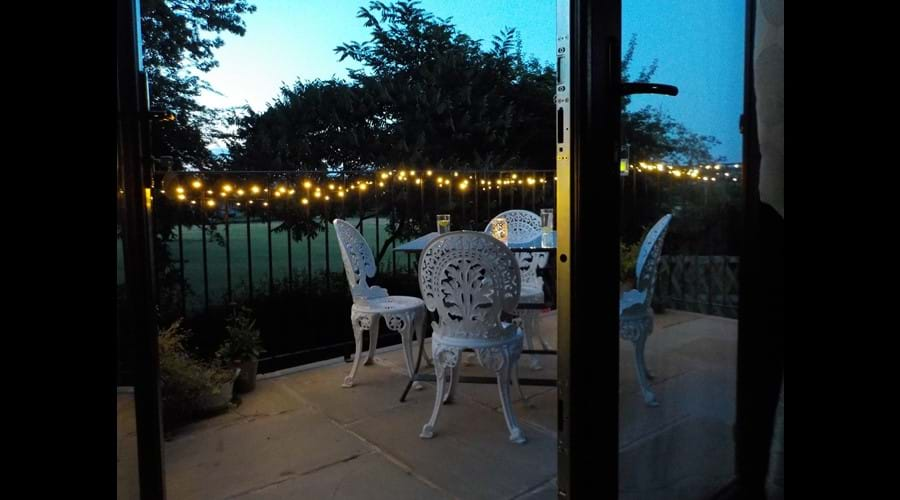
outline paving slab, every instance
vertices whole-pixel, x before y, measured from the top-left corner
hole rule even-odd
[[[299,476],[289,477],[282,481],[232,498],[244,500],[266,500],[322,499],[326,498],[352,500],[389,500],[406,499],[415,500],[448,499],[453,498],[448,493],[432,487],[376,453],[370,453]]]
[[[619,499],[624,500],[692,500],[708,498],[733,476],[733,448],[731,440],[731,427],[720,421],[704,417],[692,417],[678,423],[664,432],[642,441],[619,453]]]
[[[352,424],[351,429],[420,476],[455,496],[460,498],[485,499],[509,498],[528,492],[555,477],[557,468],[555,438],[523,421],[519,422],[528,439],[527,443],[518,446],[508,440],[509,434],[501,414],[470,402],[460,402],[443,407],[432,439],[422,439],[418,435],[431,413],[432,405],[416,405],[388,410],[369,419]]]
[[[370,447],[317,411],[307,407],[275,415],[243,420],[233,425],[190,434],[166,443],[166,476],[169,499],[223,498],[260,488],[280,481],[289,476],[298,475],[330,465],[349,460],[372,451]]]

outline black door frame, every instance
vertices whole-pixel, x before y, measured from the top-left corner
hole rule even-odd
[[[570,195],[570,246],[568,254],[559,252],[557,265],[564,269],[568,258],[568,280],[561,283],[560,308],[567,295],[571,310],[560,313],[559,348],[559,424],[558,469],[559,498],[613,498],[617,497],[618,409],[618,336],[601,333],[618,331],[619,223],[620,215],[618,157],[621,87],[621,0],[570,0],[569,103],[571,128],[568,173],[564,162],[558,164],[562,180],[567,178]]]
[[[146,499],[164,499],[165,495],[158,357],[158,333],[155,302],[150,193],[152,174],[149,160],[149,100],[146,77],[143,70],[140,25],[140,0],[120,0],[117,4],[117,167],[122,193],[117,202],[122,217],[123,251],[126,291],[127,323],[125,331],[135,339],[135,409],[140,496]]]

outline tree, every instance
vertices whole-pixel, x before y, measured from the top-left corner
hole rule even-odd
[[[215,168],[216,162],[207,147],[216,131],[210,124],[219,121],[219,112],[200,105],[196,100],[202,90],[210,89],[209,85],[193,72],[205,73],[218,65],[213,52],[225,43],[219,35],[224,32],[244,36],[246,26],[241,16],[255,11],[256,7],[243,0],[143,0],[141,4],[141,19],[144,57],[143,61],[148,76],[151,108],[171,111],[177,116],[174,122],[154,124],[152,132],[153,152],[155,156],[167,155],[174,157],[176,170],[188,165],[201,169]]]
[[[717,161],[711,153],[711,148],[720,143],[715,137],[693,133],[667,113],[649,105],[634,111],[630,110],[631,96],[623,96],[621,111],[622,115],[623,143],[629,146],[630,158],[634,160],[653,162],[661,161],[674,164],[690,164],[709,163]],[[658,69],[658,61],[654,60],[649,67],[642,68],[637,77],[632,79],[630,71],[638,39],[633,35],[623,56],[621,68],[623,82],[648,83]]]
[[[349,80],[313,81],[282,89],[280,98],[261,115],[250,115],[240,122],[234,166],[243,169],[252,163],[254,169],[297,168],[324,170],[328,165],[349,170],[402,165],[414,167],[495,169],[502,168],[546,168],[553,163],[553,96],[555,80],[552,67],[524,57],[518,33],[510,27],[494,37],[491,50],[482,50],[480,43],[461,32],[448,20],[440,19],[418,7],[417,2],[373,3],[359,9],[358,16],[371,31],[370,41],[346,43],[334,49],[341,58],[362,63],[363,69],[350,71]]]

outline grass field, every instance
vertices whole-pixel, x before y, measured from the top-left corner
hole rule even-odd
[[[252,261],[254,289],[261,292],[267,290],[269,279],[269,266],[267,228],[265,223],[251,222],[249,234],[252,259],[248,259],[248,233],[246,222],[237,222],[230,226],[230,253],[232,286],[234,290],[245,287],[249,280],[248,263]],[[194,293],[188,295],[187,306],[190,311],[202,308],[204,301],[202,234],[200,227],[183,227],[183,247],[185,266],[185,280]],[[223,303],[227,289],[226,247],[210,239],[210,231],[207,231],[207,267],[210,304]],[[288,278],[288,236],[286,232],[273,232],[271,236],[272,264],[272,276],[277,281]],[[295,283],[303,284],[306,278],[308,265],[307,241],[290,241],[291,260]],[[326,269],[326,255],[325,234],[321,233],[311,243],[311,269],[314,275]],[[333,225],[328,224],[328,260],[332,272],[343,273],[343,266]],[[374,219],[364,221],[364,235],[375,253],[376,240]],[[124,267],[121,241],[117,241],[117,284],[124,283]],[[171,258],[178,263],[178,239],[169,244]],[[397,254],[397,270],[406,269],[407,259],[406,254]],[[391,270],[392,261],[390,251],[382,262],[382,272]],[[380,221],[381,243],[388,238],[384,221]],[[220,225],[216,228],[224,238],[224,226]],[[355,225],[359,220],[348,217],[347,221]],[[273,229],[281,223],[272,221]]]

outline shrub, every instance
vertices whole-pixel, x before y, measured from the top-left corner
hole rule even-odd
[[[191,331],[181,327],[181,318],[161,331],[159,338],[159,352],[160,380],[164,422],[167,427],[192,419],[204,408],[202,406],[208,395],[217,393],[223,384],[232,379],[233,371],[195,359],[188,352],[184,344]]]

